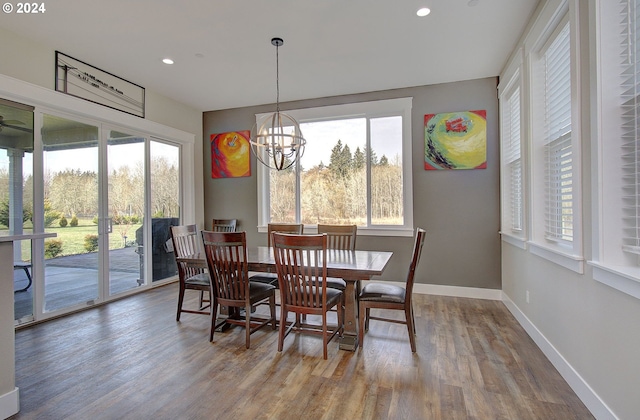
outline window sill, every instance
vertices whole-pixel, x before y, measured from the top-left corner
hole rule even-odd
[[[584,257],[569,254],[560,250],[548,248],[532,242],[527,242],[531,253],[540,257],[548,260],[563,267],[580,274],[584,274]]]
[[[500,232],[501,237],[502,241],[519,248],[525,250],[527,249],[527,242],[525,239],[508,234],[509,233]]]
[[[593,267],[593,279],[638,299],[640,299],[640,267],[610,266],[606,266],[594,261],[589,261],[589,265]]]
[[[370,228],[358,227],[357,234],[359,236],[372,236],[395,237],[413,237],[414,235],[415,229],[411,228],[397,227],[399,228]],[[303,232],[306,234],[313,234],[317,233],[317,229],[315,225],[305,225]],[[267,233],[268,231],[267,226],[258,226],[258,233]]]

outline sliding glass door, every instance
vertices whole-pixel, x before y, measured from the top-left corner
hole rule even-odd
[[[99,297],[99,287],[100,235],[98,222],[99,208],[99,129],[96,125],[58,116],[44,114],[42,128],[44,211],[44,232],[56,233],[57,237],[45,240],[44,256],[45,260],[43,312],[49,312],[93,304]]]
[[[107,130],[107,187],[103,193],[107,206],[107,216],[104,225],[105,247],[109,250],[105,255],[105,266],[108,266],[109,282],[108,295],[116,295],[144,284],[144,248],[143,244],[145,211],[145,149],[146,137],[116,130]]]
[[[32,217],[33,213],[33,159],[34,139],[33,130],[34,120],[33,107],[22,104],[0,99],[0,234],[17,235],[24,233],[32,233],[33,229]],[[34,286],[32,281],[33,277],[32,240],[14,241],[13,271],[14,279],[14,315],[17,320],[29,320],[33,319]]]

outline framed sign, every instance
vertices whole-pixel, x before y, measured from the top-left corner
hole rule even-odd
[[[56,65],[55,72],[56,76],[55,87],[56,91],[77,97],[105,106],[143,118],[145,114],[145,89],[142,87],[76,59],[56,51]]]

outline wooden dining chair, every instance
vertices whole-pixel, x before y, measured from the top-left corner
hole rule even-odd
[[[327,287],[327,235],[300,235],[273,233],[272,241],[280,292],[280,303],[281,307],[278,342],[278,352],[282,351],[285,337],[295,328],[298,332],[320,334],[323,340],[323,357],[326,361],[328,355],[327,344],[337,335],[342,336],[344,323],[344,295],[342,291]],[[322,319],[322,325],[313,325],[300,322],[300,315],[320,315]],[[338,324],[334,326],[329,326],[327,320],[327,311],[336,306],[338,310]],[[287,325],[287,316],[290,311],[297,314],[295,321]]]
[[[303,234],[304,224],[276,223],[268,223],[268,238],[267,243],[270,248],[272,245],[272,235],[274,232],[296,234],[300,235]],[[249,280],[273,285],[278,287],[278,277],[276,274],[268,273],[260,273],[251,276]]]
[[[212,231],[219,232],[235,232],[237,225],[237,219],[213,219],[212,224]]]
[[[318,234],[327,233],[328,249],[348,251],[354,251],[355,249],[357,230],[357,225],[344,225],[322,224],[318,224],[317,227]],[[332,288],[336,288],[342,291],[346,291],[346,283],[343,279],[337,278],[328,278],[328,286]]]
[[[377,320],[395,323],[405,324],[407,327],[412,352],[416,352],[415,333],[415,320],[412,305],[412,292],[414,281],[415,271],[420,259],[425,238],[426,231],[417,227],[412,255],[406,280],[405,287],[380,283],[369,283],[365,285],[359,295],[359,342],[362,349],[363,345],[364,331],[369,329],[369,320]],[[400,310],[404,311],[405,320],[400,320],[370,315],[370,310],[375,308],[380,309]]]
[[[203,231],[202,236],[205,254],[212,284],[212,302],[210,340],[213,341],[214,330],[226,324],[244,325],[246,332],[246,349],[250,348],[250,335],[271,322],[272,329],[276,330],[275,291],[275,286],[267,284],[250,282],[248,272],[246,238],[246,232],[221,232]],[[268,302],[271,317],[267,318],[252,314],[252,307]],[[216,315],[218,304],[236,310],[230,311],[229,316],[216,325]],[[240,315],[239,308],[244,308],[244,320]]]
[[[210,311],[205,311],[206,308],[210,308],[210,294],[208,300],[204,299],[203,294],[210,292],[210,280],[205,266],[189,264],[178,260],[181,257],[195,254],[200,251],[200,240],[196,224],[189,225],[171,226],[171,236],[174,254],[178,270],[179,284],[179,291],[176,321],[180,321],[181,312],[204,314],[210,315]],[[198,310],[183,308],[184,297],[186,290],[196,290],[200,292],[199,306]]]
[[[326,224],[317,224],[317,234],[327,233],[328,237],[328,249],[346,250],[353,251],[356,249],[357,225],[348,225]]]

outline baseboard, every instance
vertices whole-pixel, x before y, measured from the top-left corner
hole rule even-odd
[[[508,296],[503,292],[503,302],[519,323],[554,366],[580,399],[597,419],[618,419],[618,418],[582,377],[546,338],[538,329]]]
[[[15,387],[14,390],[0,396],[0,419],[5,419],[19,412],[19,388]]]
[[[502,300],[502,290],[498,289],[490,289],[452,286],[418,283],[414,283],[413,293],[422,294],[446,296],[472,298],[490,300]],[[398,282],[378,281],[382,283],[393,284],[404,287],[406,283],[402,282]]]

